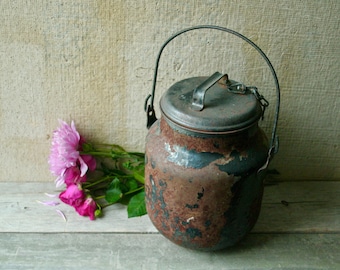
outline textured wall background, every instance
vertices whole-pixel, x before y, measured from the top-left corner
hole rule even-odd
[[[282,107],[279,125],[280,151],[271,166],[280,172],[280,178],[286,180],[317,179],[340,180],[340,88],[339,70],[340,64],[340,0],[302,0],[298,1],[242,0],[135,1],[129,0],[56,0],[50,1],[0,0],[1,23],[0,28],[0,181],[52,181],[47,164],[52,132],[57,126],[59,118],[68,121],[74,119],[78,129],[86,138],[101,142],[115,142],[131,150],[143,151],[146,119],[143,109],[145,96],[150,93],[155,61],[159,48],[168,37],[183,28],[201,24],[212,24],[231,28],[245,35],[259,45],[271,60],[278,74],[282,90]],[[161,61],[156,102],[162,93],[173,83],[184,78],[201,75],[210,75],[215,71],[227,72],[231,78],[252,85],[256,85],[271,103],[275,102],[273,79],[266,65],[252,48],[235,37],[219,31],[198,30],[177,38],[166,48]],[[269,132],[273,110],[269,110],[262,126]]]

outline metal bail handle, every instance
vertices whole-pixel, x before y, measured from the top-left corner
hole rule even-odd
[[[145,101],[145,110],[147,113],[148,120],[147,123],[147,128],[150,128],[153,123],[157,120],[155,113],[154,107],[153,103],[154,103],[155,92],[158,70],[159,63],[161,55],[164,49],[173,39],[182,34],[193,30],[202,29],[212,29],[222,31],[236,36],[242,39],[253,47],[261,55],[268,65],[273,76],[276,88],[276,94],[277,98],[275,115],[272,130],[270,146],[268,154],[268,158],[266,163],[259,171],[265,169],[273,156],[278,150],[278,138],[276,134],[277,127],[279,114],[280,104],[280,89],[278,79],[274,68],[270,61],[263,51],[252,41],[246,37],[239,33],[233,30],[226,28],[218,26],[210,25],[201,25],[197,26],[191,27],[182,30],[172,36],[165,41],[160,50],[157,57],[153,82],[152,94],[148,95]]]

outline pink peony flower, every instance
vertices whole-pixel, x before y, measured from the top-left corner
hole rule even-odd
[[[60,193],[59,197],[61,200],[62,201],[67,204],[74,207],[77,207],[83,204],[86,198],[85,192],[79,188],[79,186],[75,184],[70,184],[66,189],[66,190]]]
[[[94,170],[96,166],[96,161],[92,156],[88,155],[81,155],[78,151],[82,149],[82,144],[86,142],[80,135],[76,129],[74,122],[72,121],[70,127],[66,122],[59,120],[60,126],[53,134],[51,151],[48,162],[50,166],[50,170],[53,174],[57,176],[56,183],[57,187],[61,186],[65,181],[70,182],[70,172],[66,172],[70,168],[77,168],[80,172],[78,179],[84,180],[83,176],[84,177],[88,169]],[[76,169],[73,169],[72,173],[75,173]],[[77,183],[77,179],[72,182]]]
[[[75,208],[78,213],[79,214],[83,216],[89,216],[90,219],[93,220],[95,219],[95,211],[97,210],[97,206],[95,201],[90,197],[88,197],[81,205],[77,206],[75,206]]]

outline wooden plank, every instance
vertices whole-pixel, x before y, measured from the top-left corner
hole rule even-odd
[[[55,189],[53,183],[8,183],[0,182],[2,193],[0,197],[0,232],[115,232],[119,233],[128,232],[157,232],[147,216],[146,217],[127,219],[126,207],[118,204],[105,209],[105,216],[92,222],[87,218],[79,216],[72,208],[62,203],[58,206],[52,207],[39,204],[37,200],[43,201],[52,199],[43,194],[46,192],[53,193]],[[263,205],[259,219],[253,231],[258,232],[301,232],[340,232],[340,182],[310,181],[312,182],[281,182],[265,187]],[[62,210],[68,218],[66,222],[56,213],[56,209]],[[288,202],[288,207],[280,202],[283,200]]]
[[[53,184],[49,183],[34,182],[32,183],[0,183],[0,189],[6,192],[0,198],[0,232],[129,232],[156,232],[156,230],[147,216],[128,219],[125,205],[117,204],[109,207],[105,209],[103,218],[99,218],[94,221],[90,221],[88,217],[83,217],[78,215],[73,208],[63,203],[57,198],[50,198],[44,194],[47,193],[58,194]],[[61,202],[56,206],[48,206],[40,204],[36,201],[52,201]],[[55,210],[60,209],[66,217],[66,222]]]
[[[340,269],[340,234],[251,234],[236,247],[218,252],[200,252],[182,248],[172,243],[158,234],[126,234],[104,233],[95,234],[83,233],[0,233],[0,269],[117,269],[145,269],[149,270],[158,269],[193,269],[197,270],[216,269],[303,269],[307,270],[320,269]]]
[[[296,232],[304,233],[313,232],[340,232],[340,182],[334,181],[305,181],[303,182],[278,182],[265,187],[262,209],[259,219],[253,231],[256,232]]]

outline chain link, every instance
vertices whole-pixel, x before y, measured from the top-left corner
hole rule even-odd
[[[259,93],[257,87],[253,86],[248,87],[246,88],[251,91],[255,96],[256,98],[260,103],[263,109],[263,111],[261,119],[263,120],[264,118],[264,114],[266,109],[269,105],[269,103],[264,97],[264,96]]]

